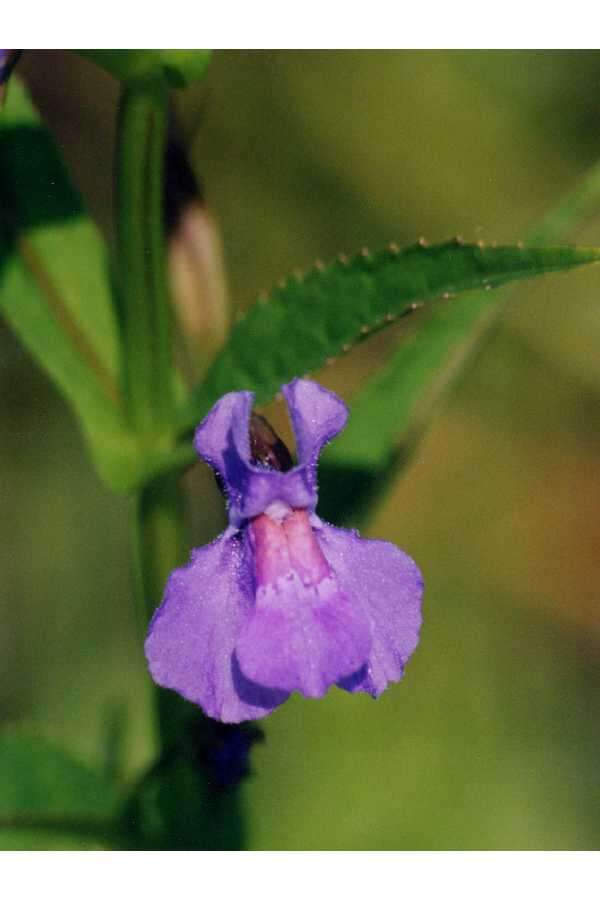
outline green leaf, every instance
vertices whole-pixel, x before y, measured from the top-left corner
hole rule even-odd
[[[181,428],[189,428],[200,420],[217,398],[228,391],[246,389],[255,391],[257,402],[261,403],[269,399],[291,378],[320,368],[328,359],[348,349],[354,343],[426,303],[477,288],[490,289],[512,281],[561,270],[600,260],[600,250],[593,248],[559,247],[554,248],[486,247],[452,242],[431,247],[416,245],[399,252],[393,247],[375,254],[362,254],[349,261],[341,259],[326,267],[315,268],[303,277],[293,278],[274,291],[270,301],[256,304],[234,329],[228,343],[212,365],[205,382],[193,392],[181,415]],[[493,295],[486,295],[491,306]]]
[[[76,51],[81,55],[91,60],[122,81],[129,81],[162,75],[172,87],[181,88],[201,79],[205,74],[210,58],[210,50],[175,50],[153,49],[133,50],[88,49]]]
[[[416,442],[437,403],[441,400],[497,313],[500,303],[491,304],[487,295],[478,292],[455,298],[450,303],[438,305],[407,342],[401,342],[387,363],[362,389],[353,403],[348,424],[341,436],[327,449],[327,465],[342,464],[346,466],[376,468],[389,462],[392,454],[399,449],[408,454]]]
[[[492,306],[485,294],[476,293],[454,300],[450,305],[438,304],[422,323],[413,339],[406,343],[401,342],[385,366],[359,393],[352,405],[352,415],[344,432],[328,450],[326,480],[337,483],[346,469],[346,478],[365,466],[372,470],[398,461],[398,452],[403,462],[412,453],[434,410],[444,398],[475,349],[494,324],[507,299],[507,294],[497,295]],[[562,240],[597,209],[600,192],[600,163],[596,163],[581,179],[542,219],[528,234],[527,245],[533,246]]]
[[[69,846],[75,844],[112,845],[115,841],[113,822],[118,812],[120,800],[113,786],[98,773],[88,768],[59,749],[38,738],[16,734],[0,735],[0,849],[26,849],[56,845]]]
[[[80,198],[71,185],[52,140],[19,80],[14,78],[0,124],[0,310],[38,363],[43,367],[74,408],[81,421],[100,472],[112,486],[125,487],[135,476],[137,465],[134,442],[122,426],[119,399],[119,351],[117,327],[112,304],[104,244],[94,224],[85,213]]]
[[[407,342],[401,342],[383,368],[368,381],[351,404],[351,413],[346,428],[326,450],[320,473],[320,514],[326,519],[357,524],[384,492],[397,467],[408,462],[435,410],[449,391],[475,348],[490,328],[501,310],[505,296],[500,292],[491,305],[487,293],[473,292],[431,309],[429,316]]]

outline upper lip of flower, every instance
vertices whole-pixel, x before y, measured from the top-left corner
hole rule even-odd
[[[345,426],[348,414],[347,407],[340,398],[313,382],[297,378],[281,388],[287,402],[296,438],[297,464],[284,471],[267,468],[255,462],[252,456],[249,427],[254,396],[251,392],[243,391],[226,394],[213,408],[196,430],[194,444],[199,455],[215,469],[223,483],[228,502],[229,521],[232,528],[241,528],[249,520],[260,514],[275,500],[281,500],[296,508],[307,508],[314,512],[317,502],[317,486],[316,467],[320,450]]]

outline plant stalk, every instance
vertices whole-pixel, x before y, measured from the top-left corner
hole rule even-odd
[[[175,407],[170,306],[167,276],[163,205],[165,150],[167,135],[167,89],[159,77],[135,81],[124,85],[119,112],[117,146],[117,282],[122,344],[122,385],[128,424],[137,436],[142,454],[158,454],[175,441]],[[199,710],[173,692],[156,688],[154,692],[158,766],[166,767],[163,774],[165,790],[176,790],[177,771],[188,765],[197,773],[206,799],[193,791],[180,808],[175,808],[170,840],[177,846],[177,833],[196,847],[242,846],[242,820],[238,793],[213,791],[204,767],[224,738],[215,725],[202,717]],[[187,547],[183,496],[178,474],[172,472],[159,475],[141,487],[136,499],[135,534],[142,634],[161,600],[169,574],[185,562]],[[204,762],[198,759],[201,749],[206,756]]]
[[[119,111],[116,159],[117,189],[117,274],[122,340],[123,391],[129,423],[145,442],[166,430],[173,417],[173,384],[171,350],[171,317],[167,277],[163,216],[164,159],[167,130],[168,95],[165,81],[157,77],[128,83],[123,86]]]
[[[184,499],[177,475],[170,474],[148,484],[140,492],[137,505],[137,541],[138,545],[140,612],[144,634],[155,610],[161,601],[167,579],[170,573],[185,562],[187,544],[185,534]],[[183,719],[188,711],[189,704],[185,704],[173,693],[156,688],[155,693],[156,700],[157,736],[164,749],[179,735]]]

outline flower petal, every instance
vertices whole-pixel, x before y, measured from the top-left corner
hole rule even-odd
[[[293,506],[314,508],[316,504],[316,481],[310,477],[306,467],[300,466],[285,472],[267,469],[252,462],[250,444],[249,425],[254,396],[252,392],[240,391],[227,394],[217,402],[196,430],[194,444],[196,451],[220,475],[227,496],[229,521],[233,528],[241,528],[248,519],[261,514],[269,504],[276,500],[280,500]]]
[[[345,426],[348,416],[348,410],[344,402],[335,394],[315,382],[305,379],[296,379],[281,388],[287,403],[295,434],[298,463],[310,469],[316,483],[315,469],[322,447],[334,438]]]
[[[196,430],[194,440],[194,446],[197,452],[222,478],[226,483],[242,481],[246,478],[246,468],[250,461],[249,422],[254,397],[253,393],[245,391],[227,393],[215,404]]]
[[[318,586],[305,587],[295,574],[270,587],[258,590],[256,612],[242,632],[234,650],[242,673],[250,679],[270,687],[288,692],[297,690],[308,697],[322,697],[330,686],[361,667],[367,658],[371,644],[368,626],[359,610],[354,609],[333,578],[324,579]]]
[[[238,722],[265,716],[287,699],[287,693],[269,689],[251,682],[239,670],[233,652],[238,633],[248,618],[253,600],[253,577],[247,544],[240,535],[229,536],[225,534],[206,546],[193,551],[191,562],[185,567],[175,570],[168,581],[163,602],[154,615],[150,626],[145,649],[151,675],[159,685],[175,690],[189,700],[199,705],[210,716],[225,722]]]
[[[402,677],[406,663],[417,645],[422,618],[421,605],[423,582],[419,569],[411,558],[393,545],[385,541],[361,539],[357,532],[339,528],[323,523],[318,532],[320,545],[341,589],[362,607],[371,624],[372,646],[367,666],[339,682],[339,686],[351,692],[364,691],[378,697],[390,682],[399,681]]]
[[[366,662],[371,648],[370,625],[359,604],[354,606],[340,588],[321,551],[306,511],[297,510],[282,521],[276,521],[263,514],[251,524],[255,560],[256,594],[254,613],[241,630],[235,651],[242,672],[249,678],[263,685],[288,691],[297,690],[310,697],[322,697],[331,685],[354,672]]]

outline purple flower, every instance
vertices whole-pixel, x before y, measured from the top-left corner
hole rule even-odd
[[[333,683],[351,692],[364,691],[377,698],[391,682],[398,681],[418,641],[423,585],[419,569],[407,555],[388,542],[361,539],[357,532],[331,526],[317,518],[317,461],[323,446],[345,427],[347,406],[334,394],[312,381],[296,379],[283,388],[296,437],[298,464],[284,471],[286,448],[279,442],[266,455],[257,450],[257,429],[249,436],[253,394],[233,391],[220,399],[195,432],[195,449],[215,469],[228,497],[229,528],[211,544],[193,551],[190,563],[170,575],[163,601],[152,619],[145,647],[151,675],[159,685],[175,690],[216,719],[231,723],[264,717],[296,690],[308,697],[322,697]]]

